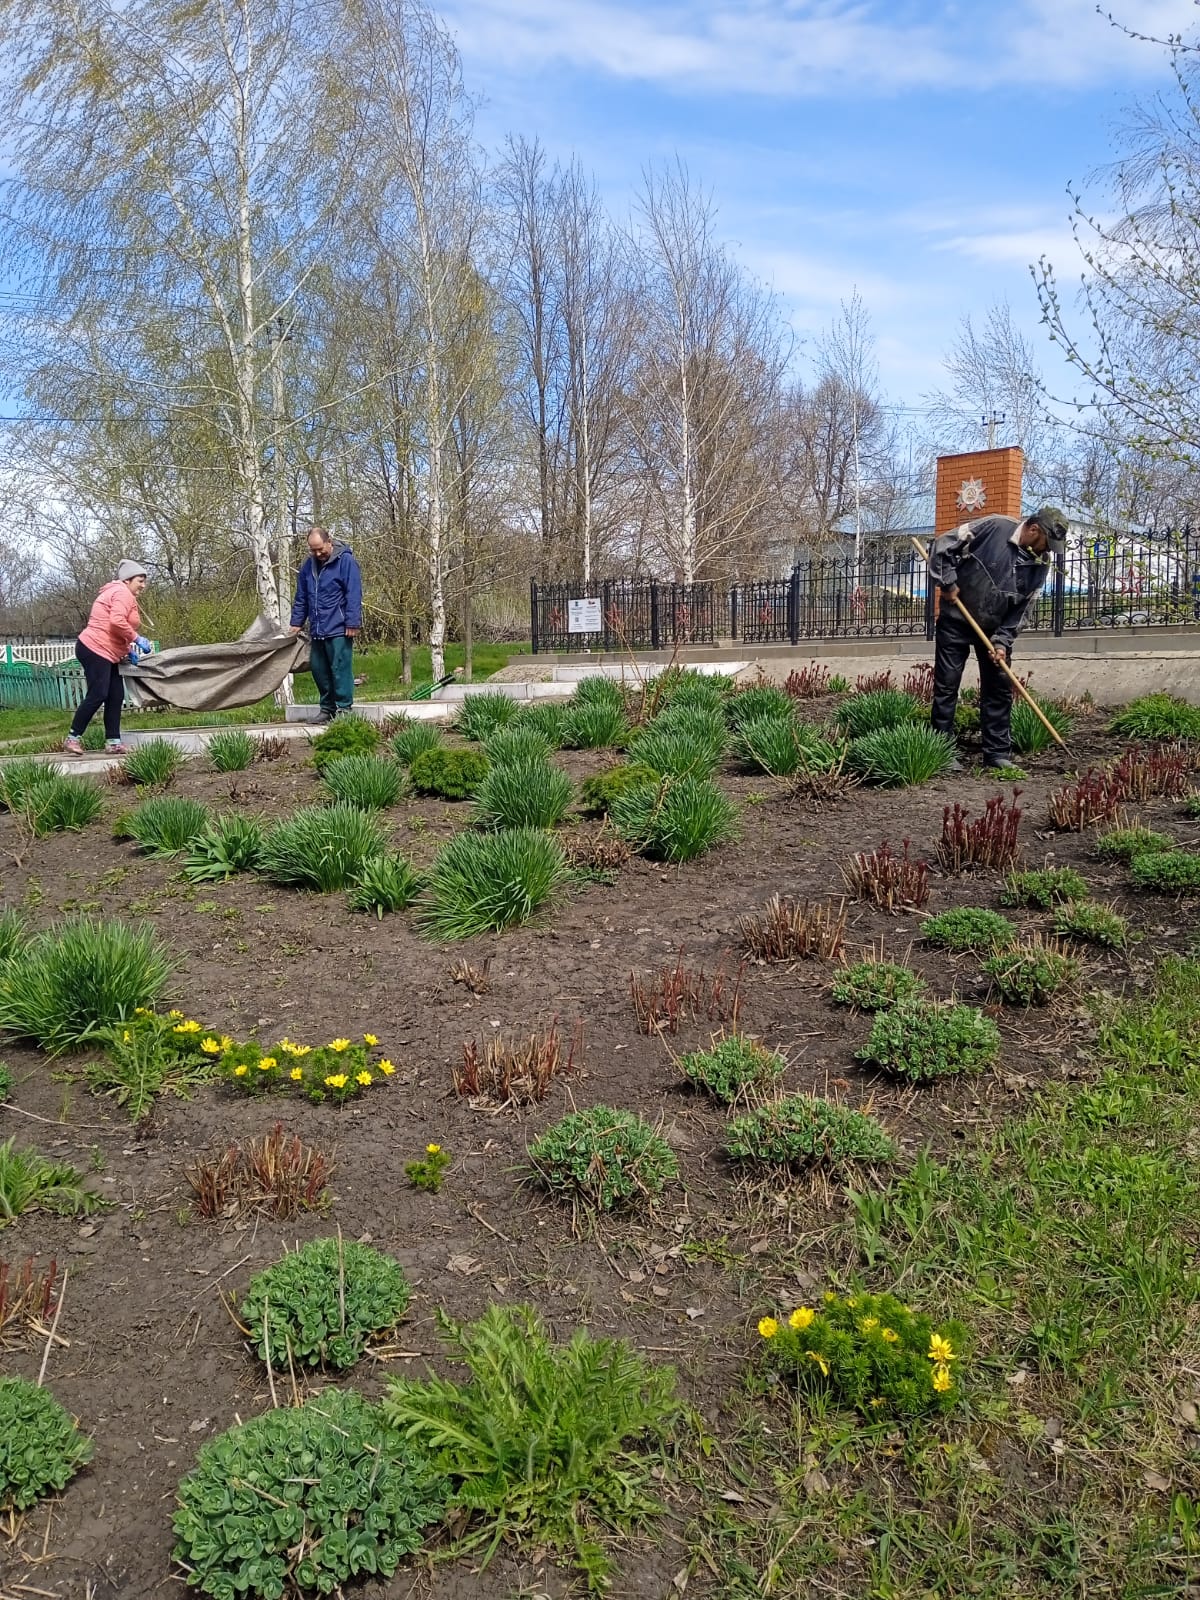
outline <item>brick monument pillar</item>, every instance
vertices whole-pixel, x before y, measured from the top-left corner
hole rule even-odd
[[[938,457],[937,463],[935,514],[935,533],[940,534],[989,514],[1022,517],[1023,451],[1018,447],[1007,447]],[[936,617],[941,595],[934,593],[934,613]]]

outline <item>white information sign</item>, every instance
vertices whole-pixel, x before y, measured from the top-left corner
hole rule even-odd
[[[568,601],[568,634],[601,632],[602,628],[602,605],[600,597],[573,599]]]

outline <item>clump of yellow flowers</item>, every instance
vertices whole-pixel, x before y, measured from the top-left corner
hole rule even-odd
[[[219,1075],[239,1088],[252,1093],[280,1087],[298,1090],[314,1102],[330,1100],[338,1105],[386,1081],[397,1070],[391,1060],[379,1054],[379,1035],[368,1032],[356,1039],[340,1036],[324,1044],[307,1044],[286,1036],[270,1047],[253,1040],[238,1044],[226,1035],[210,1035],[200,1041],[199,1049],[213,1058]]]
[[[819,1387],[870,1416],[913,1416],[947,1407],[955,1401],[959,1379],[958,1368],[966,1341],[966,1331],[957,1323],[936,1324],[891,1294],[852,1294],[844,1297],[829,1291],[818,1306],[801,1305],[778,1317],[767,1314],[758,1321],[757,1330],[770,1365],[801,1387]]]

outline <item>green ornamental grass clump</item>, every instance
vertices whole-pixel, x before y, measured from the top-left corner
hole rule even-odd
[[[839,706],[836,713],[837,723],[851,740],[876,732],[918,722],[926,716],[925,706],[916,697],[903,690],[885,688],[852,695]]]
[[[529,1146],[528,1154],[538,1180],[549,1192],[604,1212],[656,1198],[680,1173],[674,1152],[646,1121],[630,1111],[597,1106],[568,1114]]]
[[[588,816],[603,816],[608,814],[615,799],[619,796],[638,788],[652,787],[657,790],[660,780],[658,774],[651,768],[635,763],[626,763],[613,766],[585,780],[580,787],[580,809]]]
[[[472,797],[491,768],[487,756],[479,751],[435,747],[421,752],[413,758],[409,768],[410,780],[415,792],[451,801],[462,801]]]
[[[104,1204],[101,1196],[85,1187],[82,1174],[69,1164],[48,1159],[32,1149],[18,1149],[14,1137],[0,1143],[0,1228],[26,1212],[37,1210],[57,1215],[77,1217],[91,1214]]]
[[[179,1485],[173,1528],[176,1541],[173,1552],[191,1587],[217,1600],[300,1594],[341,1594],[343,1585],[368,1572],[389,1580],[404,1558],[422,1547],[429,1527],[442,1521],[449,1486],[421,1451],[388,1425],[381,1410],[353,1391],[328,1388],[299,1406],[273,1409],[231,1428],[201,1447],[195,1468]]]
[[[573,703],[577,705],[602,705],[623,713],[625,704],[622,686],[618,680],[602,675],[594,675],[579,680],[575,688]]]
[[[11,1072],[6,1063],[0,1061],[0,1102],[6,1101],[11,1093],[13,1080]]]
[[[748,722],[766,718],[791,720],[794,716],[795,706],[790,696],[782,688],[767,684],[758,684],[733,693],[725,700],[724,713],[733,728],[742,728]]]
[[[366,859],[354,874],[348,893],[348,908],[357,912],[373,912],[380,921],[384,914],[402,910],[414,901],[424,884],[424,879],[403,855],[393,852],[387,852]]]
[[[973,907],[960,907],[936,914],[926,919],[921,928],[922,937],[928,943],[957,953],[962,952],[987,950],[1009,944],[1017,935],[1017,926],[1000,914],[985,908]]]
[[[836,1168],[852,1162],[876,1164],[893,1160],[897,1151],[894,1143],[874,1116],[809,1095],[797,1094],[758,1107],[732,1120],[725,1131],[725,1150],[732,1159],[743,1163],[800,1168],[818,1165]]]
[[[443,744],[443,730],[440,724],[423,720],[406,720],[394,735],[392,741],[392,750],[397,761],[404,767],[410,767],[415,758],[426,751],[438,748]]]
[[[630,739],[628,748],[631,760],[650,766],[664,776],[708,776],[719,764],[725,752],[728,735],[723,719],[706,710],[686,707],[677,710],[669,708],[657,716]]]
[[[143,801],[124,817],[121,824],[123,836],[133,839],[147,854],[157,858],[171,858],[189,849],[210,824],[211,815],[207,807],[200,802],[183,796],[156,795]]]
[[[865,959],[847,965],[834,979],[831,988],[831,996],[835,1003],[849,1006],[857,1010],[874,1012],[884,1010],[922,995],[926,987],[924,980],[910,968],[901,963],[878,959]]]
[[[259,864],[265,834],[262,822],[257,817],[239,812],[229,812],[214,818],[191,842],[183,868],[185,877],[192,883],[225,882],[237,874],[256,870]]]
[[[461,833],[444,846],[434,861],[418,911],[419,924],[429,936],[446,942],[525,923],[565,884],[568,876],[566,857],[556,838],[538,828],[516,828],[487,833]]]
[[[92,1441],[81,1433],[72,1418],[47,1390],[20,1377],[0,1378],[0,1513],[7,1515],[27,1510],[48,1494],[60,1492],[93,1454]]]
[[[270,829],[262,844],[258,867],[265,877],[278,884],[329,892],[348,887],[367,860],[385,853],[388,843],[380,824],[372,814],[340,800],[327,807],[317,806],[302,808]]]
[[[536,760],[544,762],[548,760],[552,749],[551,743],[540,730],[521,719],[499,728],[486,739],[484,747],[489,760],[493,766]]]
[[[560,748],[563,740],[563,722],[567,707],[564,703],[550,702],[538,702],[531,705],[522,706],[518,719],[510,726],[531,729],[541,736],[551,750]]]
[[[1052,736],[1027,702],[1019,696],[1013,700],[1011,716],[1011,734],[1013,750],[1019,755],[1041,754],[1053,743]],[[1046,698],[1035,697],[1045,717],[1060,736],[1065,738],[1069,734],[1074,719],[1054,701]]]
[[[48,1051],[57,1052],[81,1046],[100,1031],[132,1017],[139,1006],[152,1006],[162,992],[171,967],[153,929],[79,916],[55,925],[15,951],[0,968],[0,1031],[32,1040]]]
[[[854,1054],[859,1061],[915,1083],[932,1082],[939,1078],[977,1072],[992,1063],[1000,1051],[1000,1035],[995,1023],[979,1009],[954,1002],[917,999],[876,1014],[867,1043]]]
[[[751,770],[760,770],[774,776],[792,776],[798,773],[827,772],[836,767],[842,756],[841,747],[822,737],[809,725],[789,714],[749,717],[734,727],[733,750],[740,763]]]
[[[1011,873],[1006,880],[1000,896],[1001,903],[1007,906],[1022,906],[1046,910],[1061,902],[1086,899],[1089,886],[1075,869],[1047,867]]]
[[[1130,863],[1130,878],[1134,887],[1154,893],[1180,895],[1200,892],[1200,854],[1172,849],[1136,855]]]
[[[687,1081],[724,1103],[733,1104],[750,1089],[773,1086],[785,1070],[786,1062],[780,1054],[765,1047],[761,1042],[740,1034],[733,1034],[715,1043],[707,1050],[686,1053],[680,1059],[679,1064]]]
[[[493,830],[508,828],[552,828],[560,822],[572,803],[574,791],[569,776],[544,758],[535,756],[492,766],[476,790],[472,821],[477,827]]]
[[[121,761],[121,771],[126,781],[138,787],[163,787],[170,783],[184,764],[185,758],[183,751],[172,742],[161,738],[155,738],[135,746]]]
[[[1174,841],[1171,836],[1139,825],[1115,828],[1098,836],[1095,842],[1095,852],[1101,859],[1128,863],[1137,855],[1173,849]]]
[[[1045,1005],[1055,995],[1074,982],[1081,968],[1078,959],[1067,952],[1039,939],[1030,939],[998,952],[983,963],[983,971],[1006,1004],[1028,1007]]]
[[[221,772],[243,771],[253,764],[256,753],[255,740],[242,729],[232,728],[219,731],[212,735],[207,744],[207,753],[214,770]]]
[[[635,849],[651,858],[677,863],[691,860],[708,849],[735,836],[737,808],[710,779],[689,776],[666,780],[656,787],[636,787],[612,799],[609,816],[616,829]]]
[[[412,1444],[428,1449],[456,1489],[451,1509],[470,1519],[458,1547],[470,1552],[482,1550],[484,1567],[506,1538],[529,1550],[548,1550],[578,1566],[591,1594],[605,1591],[612,1571],[600,1535],[633,1530],[661,1508],[652,1491],[654,1465],[681,1409],[672,1370],[652,1363],[623,1340],[596,1339],[581,1328],[567,1344],[555,1344],[533,1307],[490,1305],[478,1322],[464,1327],[443,1313],[439,1317],[448,1355],[468,1368],[465,1384],[438,1378],[392,1378],[382,1405],[387,1418]]]
[[[13,762],[0,776],[0,799],[11,812],[22,817],[35,836],[43,837],[55,832],[80,831],[97,817],[103,808],[103,799],[97,786],[86,778],[61,773],[54,766]]]
[[[624,743],[629,731],[623,706],[597,702],[571,703],[563,713],[560,732],[560,742],[563,747],[571,749],[598,749],[618,746]]]
[[[829,1292],[817,1307],[799,1306],[785,1318],[763,1317],[757,1326],[769,1364],[805,1392],[825,1394],[861,1412],[866,1419],[914,1417],[948,1409],[957,1399],[967,1332],[959,1322],[936,1324],[890,1295],[852,1294],[843,1298]]]
[[[9,760],[0,769],[0,805],[13,814],[17,814],[25,809],[25,799],[30,789],[45,781],[47,772],[56,770],[32,757],[22,757]]]
[[[950,737],[921,724],[906,722],[876,730],[852,739],[847,749],[847,765],[867,782],[886,787],[903,787],[921,784],[946,773],[955,759],[954,742]]]
[[[412,1295],[400,1263],[368,1246],[339,1237],[313,1239],[253,1277],[238,1312],[260,1359],[285,1373],[293,1365],[345,1371],[360,1359],[369,1345],[391,1333],[404,1315]]]
[[[0,966],[28,943],[30,937],[25,918],[18,907],[7,907],[0,911]]]
[[[400,763],[371,754],[352,754],[339,757],[325,764],[321,770],[321,777],[335,799],[365,811],[381,810],[393,805],[400,799],[404,789],[404,773]]]
[[[455,721],[456,730],[466,739],[481,743],[502,726],[506,726],[518,718],[521,708],[516,700],[498,691],[486,691],[467,695],[460,706]]]
[[[1124,948],[1129,941],[1130,933],[1128,922],[1115,908],[1090,901],[1068,903],[1058,908],[1054,921],[1055,935],[1115,949]]]
[[[689,669],[683,669],[673,678],[667,698],[661,703],[668,704],[673,708],[700,708],[710,712],[723,712],[725,702],[733,691],[733,680],[729,675],[716,673],[702,673]]]
[[[1159,692],[1136,698],[1109,723],[1110,731],[1128,738],[1156,740],[1200,739],[1200,708],[1169,694]]]
[[[377,750],[381,732],[376,724],[356,715],[342,713],[311,740],[312,761],[319,774],[332,762],[348,755],[371,755]]]

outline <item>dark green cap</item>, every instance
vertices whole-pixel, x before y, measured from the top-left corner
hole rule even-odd
[[[1065,550],[1069,528],[1065,514],[1057,506],[1041,506],[1028,520],[1036,523],[1042,530],[1051,549],[1057,551]]]

